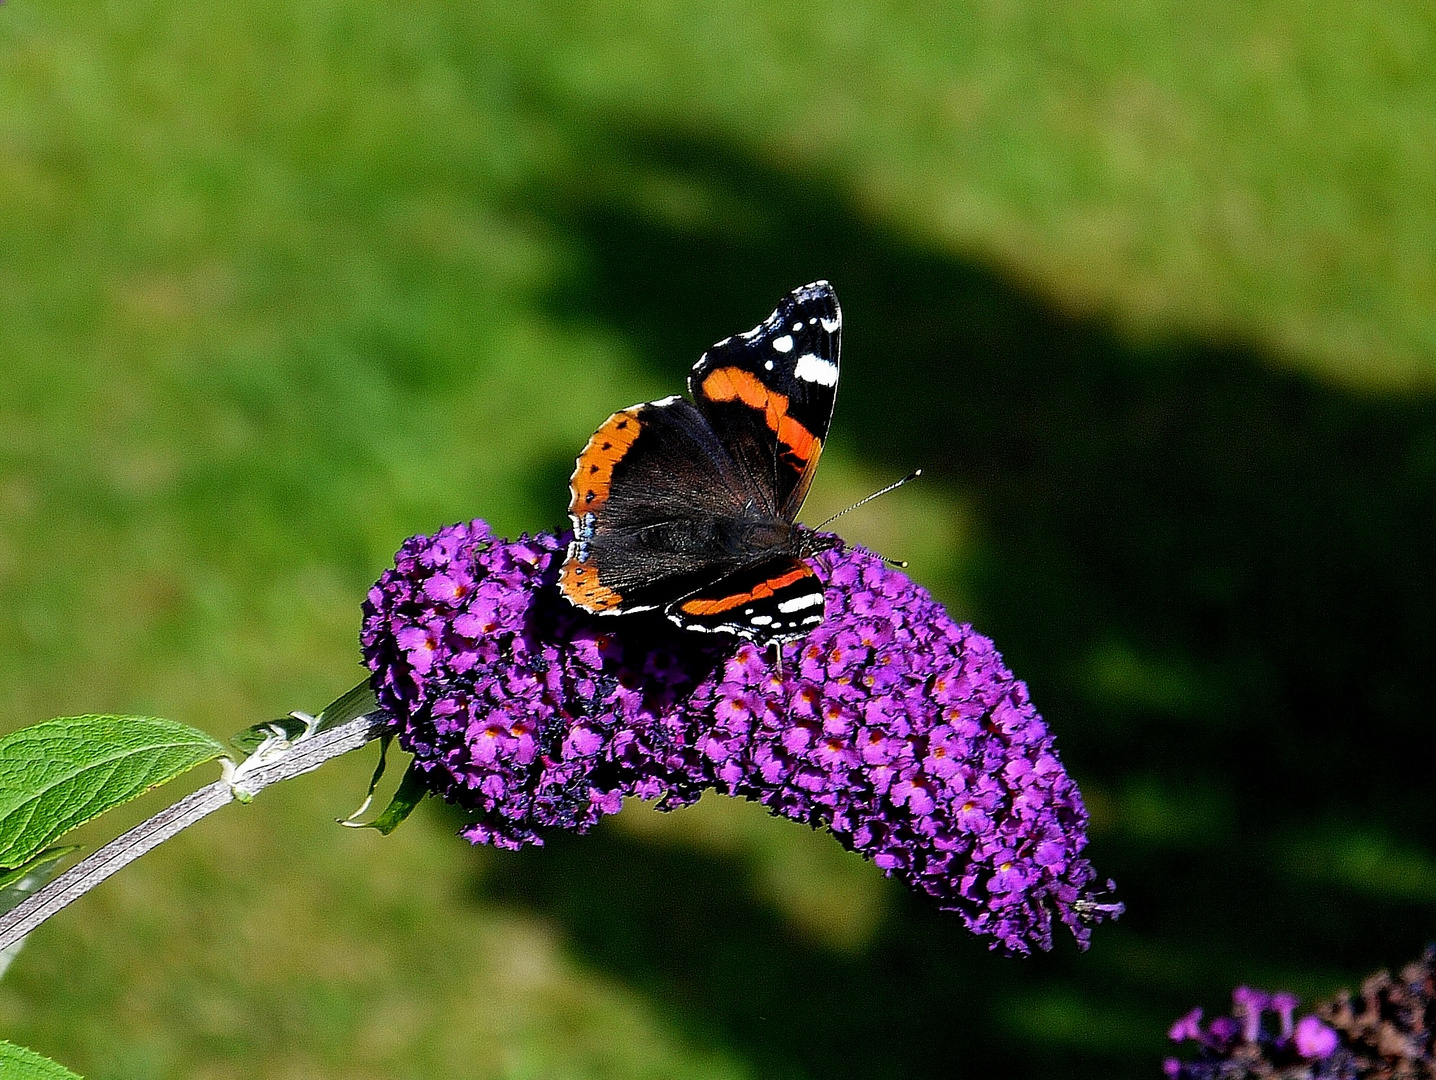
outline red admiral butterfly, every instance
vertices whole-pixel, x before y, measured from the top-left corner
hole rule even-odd
[[[573,531],[560,578],[561,593],[577,606],[607,616],[659,609],[683,629],[732,634],[766,644],[800,638],[821,622],[824,611],[823,584],[803,558],[841,543],[794,523],[810,487],[833,413],[839,369],[841,315],[835,292],[825,280],[789,292],[769,318],[753,330],[721,341],[705,352],[689,374],[691,401],[675,396],[617,411],[598,429],[578,457],[570,484]]]

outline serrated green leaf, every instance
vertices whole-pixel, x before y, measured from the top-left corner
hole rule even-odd
[[[0,1040],[0,1080],[84,1080],[79,1075],[31,1050]]]
[[[154,717],[89,715],[51,720],[16,731],[0,739],[0,868],[23,865],[64,833],[224,752],[223,746],[207,734],[179,723]]]

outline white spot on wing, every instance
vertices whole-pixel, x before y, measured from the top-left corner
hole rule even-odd
[[[840,328],[841,322],[840,318],[831,319],[823,318],[822,325],[825,331],[829,333],[834,333]]]
[[[773,623],[773,617],[769,615],[754,615],[750,617],[750,622],[756,625],[767,625]]]
[[[682,399],[680,395],[670,395],[670,396],[648,403],[653,407],[667,407]]]
[[[773,370],[774,364],[772,360],[767,360],[764,364],[764,368],[769,371]]]
[[[801,321],[796,321],[792,326],[792,331],[796,332],[802,329],[802,325]]]
[[[773,340],[772,344],[774,349],[782,353],[788,353],[793,349],[794,345],[793,338],[789,335],[784,335]]]
[[[641,612],[655,610],[655,605],[626,606],[621,604],[620,605],[597,612],[599,616],[621,616]]]
[[[708,633],[742,633],[741,627],[725,624],[706,626],[701,623],[688,621],[678,614],[670,610],[666,612],[668,619],[684,630]]]
[[[782,602],[777,606],[782,613],[787,614],[822,604],[824,598],[822,592],[796,597]]]
[[[838,377],[838,369],[837,365],[814,354],[805,354],[798,359],[794,373],[795,377],[801,380],[831,387],[836,384]]]

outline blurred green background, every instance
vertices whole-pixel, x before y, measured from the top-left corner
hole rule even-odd
[[[912,574],[995,639],[1047,717],[1094,813],[1092,856],[1130,908],[1085,954],[1001,958],[824,838],[719,798],[667,817],[634,806],[590,835],[515,855],[472,849],[451,837],[458,820],[431,806],[391,839],[334,827],[361,797],[372,750],[221,813],[112,880],[36,933],[0,987],[0,1035],[108,1078],[1158,1077],[1166,1024],[1194,1003],[1220,1009],[1238,981],[1320,995],[1415,954],[1436,926],[1436,17],[1425,0],[834,2],[446,3],[7,0],[0,26],[0,730],[79,711],[154,712],[225,734],[293,708],[316,709],[358,680],[358,602],[405,535],[480,515],[508,534],[560,523],[573,454],[608,411],[675,390],[706,344],[756,323],[786,289],[821,276],[834,281],[847,312],[843,390],[810,521],[920,464],[930,478],[852,516],[845,535],[912,561]]]

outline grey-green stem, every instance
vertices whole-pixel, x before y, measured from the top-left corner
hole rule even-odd
[[[40,924],[135,859],[231,801],[246,799],[268,785],[311,771],[329,759],[356,749],[381,735],[388,723],[383,713],[375,711],[295,741],[281,754],[245,772],[240,789],[225,778],[186,796],[94,852],[0,916],[0,951],[9,948]]]

